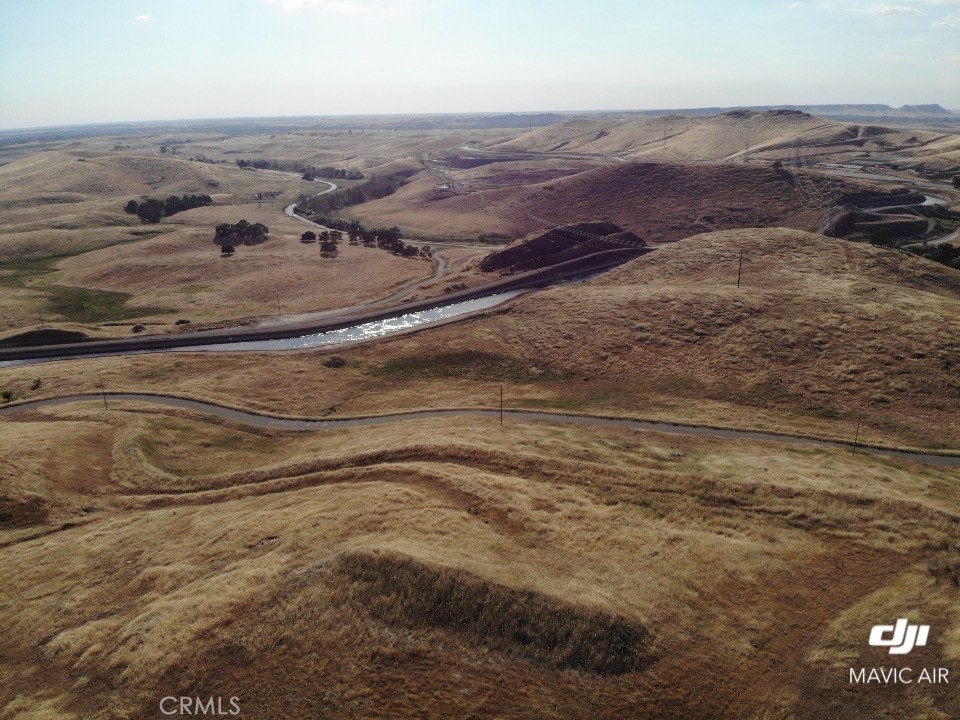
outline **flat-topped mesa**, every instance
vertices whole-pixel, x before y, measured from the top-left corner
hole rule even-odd
[[[501,250],[488,255],[481,263],[480,269],[485,272],[507,271],[512,272],[521,272],[549,266],[599,253],[614,251],[643,253],[650,249],[640,237],[611,222],[587,222],[562,226],[518,240]]]

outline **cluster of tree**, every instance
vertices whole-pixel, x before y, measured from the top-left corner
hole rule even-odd
[[[125,207],[125,213],[136,214],[143,223],[158,223],[162,217],[170,216],[183,211],[198,207],[211,205],[213,201],[210,195],[204,194],[198,195],[187,195],[177,196],[173,195],[164,200],[149,198],[140,203],[135,200],[130,200]]]
[[[263,159],[249,160],[237,159],[236,164],[241,168],[268,169],[276,169],[272,167],[272,161]]]
[[[339,253],[338,246],[342,236],[341,231],[335,230],[330,231],[324,230],[317,234],[312,231],[307,231],[302,234],[300,242],[311,243],[319,241],[319,246],[322,254],[326,256],[335,256]]]
[[[216,226],[214,242],[222,246],[225,252],[227,247],[231,247],[241,244],[250,245],[257,244],[266,240],[269,231],[267,227],[260,223],[251,224],[246,220],[241,220],[235,224],[223,223]]]
[[[202,154],[198,154],[194,157],[190,157],[189,160],[192,161],[210,164],[226,164],[229,162],[226,160],[219,160],[212,158],[206,156]]]
[[[264,169],[301,173],[306,180],[312,180],[319,178],[357,180],[363,179],[364,175],[358,170],[339,168],[328,166],[319,167],[308,165],[302,161],[290,161],[267,159],[237,159],[236,164],[241,168]]]
[[[432,258],[432,252],[428,245],[421,248],[403,243],[401,239],[403,231],[397,226],[386,228],[366,228],[359,222],[355,220],[348,221],[326,216],[315,216],[313,221],[333,229],[330,233],[337,232],[346,234],[351,245],[358,245],[362,244],[367,247],[375,247],[386,250],[405,257],[417,257]]]
[[[911,245],[907,247],[900,247],[902,240],[891,233],[878,233],[873,234],[868,240],[872,245],[901,250],[948,266],[960,270],[960,248],[950,244],[928,245]]]
[[[312,167],[304,173],[304,179],[312,180],[317,178],[355,180],[361,180],[364,176],[362,172],[353,169],[335,168],[331,166],[324,166],[319,168]]]
[[[409,175],[417,171],[407,172],[376,176],[358,185],[311,197],[303,196],[298,200],[298,207],[309,213],[318,214],[335,212],[345,207],[352,206],[391,195],[408,182]]]
[[[414,245],[405,245],[399,238],[394,236],[394,230],[397,230],[397,236],[400,232],[395,227],[387,230],[386,234],[378,234],[376,240],[377,247],[391,252],[404,257],[415,257],[420,256],[429,257],[429,248],[427,247],[422,250]]]
[[[960,248],[949,244],[942,244],[926,248],[918,248],[913,252],[926,258],[960,270]]]

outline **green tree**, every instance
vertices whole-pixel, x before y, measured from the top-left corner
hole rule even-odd
[[[139,204],[137,214],[143,223],[158,223],[164,214],[164,204],[158,200],[153,198],[150,198]]]
[[[234,224],[222,223],[216,226],[214,242],[218,244],[246,244],[250,245],[262,242],[266,239],[269,231],[267,227],[260,223],[252,224],[245,220],[241,220]]]

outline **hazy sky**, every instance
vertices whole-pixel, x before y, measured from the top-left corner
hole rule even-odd
[[[357,0],[0,0],[0,128],[102,121],[279,115],[660,108],[795,103],[876,102],[897,105],[935,102],[960,109],[960,0],[695,1]]]

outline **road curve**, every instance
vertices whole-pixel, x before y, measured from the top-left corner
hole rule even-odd
[[[203,401],[162,394],[117,392],[100,394],[78,394],[28,401],[0,407],[0,417],[7,417],[22,412],[81,402],[115,402],[124,401],[143,402],[210,414],[234,422],[262,428],[305,432],[384,424],[411,420],[458,416],[499,418],[500,410],[469,408],[449,408],[334,419],[310,419],[292,418],[241,410]],[[943,454],[922,452],[781,433],[642,420],[629,418],[541,411],[503,410],[504,420],[567,423],[585,426],[606,426],[679,435],[785,443],[862,452],[943,467],[960,467],[960,454]]]
[[[399,316],[404,314],[476,299],[507,291],[542,287],[570,278],[609,269],[637,256],[639,251],[605,250],[547,267],[506,276],[465,290],[453,291],[435,297],[333,318],[263,327],[251,326],[100,340],[77,343],[15,347],[0,347],[0,363],[56,359],[80,356],[145,352],[241,342],[291,338],[353,326]]]
[[[324,226],[302,217],[296,214],[294,210],[295,210],[297,203],[295,202],[288,205],[284,208],[284,213],[288,216],[299,220],[309,225],[321,228],[326,230],[330,230]],[[339,188],[334,182],[323,180],[318,181],[325,183],[330,186],[327,189],[315,194],[313,197],[317,197],[331,192]]]

